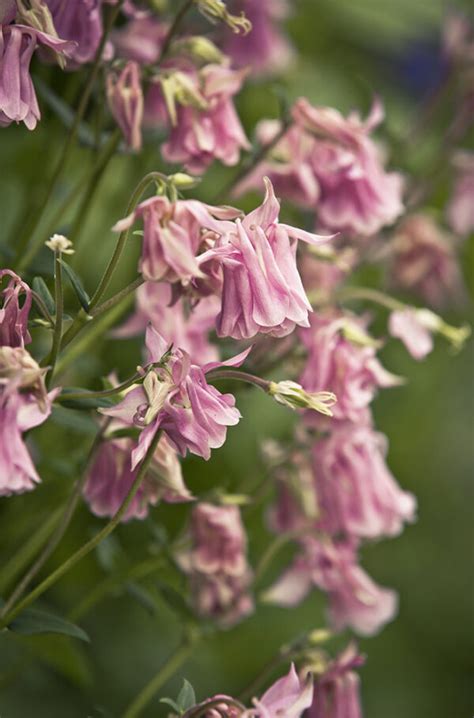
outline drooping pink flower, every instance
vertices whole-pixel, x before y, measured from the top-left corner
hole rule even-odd
[[[14,20],[17,12],[16,0],[0,0],[0,25],[7,25]]]
[[[446,214],[448,222],[452,230],[457,234],[464,237],[474,231],[474,152],[458,152],[454,159],[454,165],[457,173],[451,197],[446,210]]]
[[[189,709],[184,713],[182,718],[240,718],[244,716],[245,712],[245,708],[240,702],[229,696],[221,694],[217,694],[201,702],[195,706]]]
[[[357,113],[351,113],[346,119],[335,109],[323,107],[314,107],[304,98],[300,98],[293,107],[293,119],[297,124],[316,138],[311,154],[311,163],[320,187],[321,193],[317,206],[318,219],[321,225],[331,230],[346,232],[352,234],[371,235],[393,222],[403,212],[402,195],[402,179],[399,173],[387,173],[384,168],[379,151],[370,136],[370,132],[379,124],[383,117],[383,110],[380,102],[375,102],[368,119],[363,122]]]
[[[449,236],[440,229],[432,218],[426,214],[418,213],[405,218],[399,225],[392,242],[393,256],[390,270],[393,283],[419,296],[430,305],[437,307],[446,303],[448,299],[459,298],[463,292],[463,284],[454,250],[453,242]]]
[[[106,84],[108,105],[113,116],[122,131],[127,147],[132,151],[140,151],[142,144],[142,137],[141,128],[143,117],[143,109],[144,105],[140,74],[140,69],[137,63],[130,61],[119,71],[111,70],[107,73]]]
[[[171,128],[168,140],[161,147],[162,155],[166,162],[181,164],[192,174],[202,174],[215,158],[230,167],[238,163],[241,150],[251,149],[233,103],[233,98],[240,89],[246,72],[221,65],[208,64],[198,72],[191,69],[185,73],[188,84],[194,86],[193,95],[201,97],[199,105],[191,103],[178,105],[175,123]]]
[[[264,202],[241,221],[237,220],[235,230],[224,235],[216,244],[215,255],[223,264],[222,308],[217,321],[217,332],[219,336],[228,336],[237,339],[249,338],[259,333],[282,337],[290,333],[297,326],[308,326],[308,314],[312,309],[306,296],[296,264],[296,249],[297,239],[316,245],[325,242],[332,237],[322,237],[278,222],[280,205],[275,196],[271,182],[265,178],[266,192]]]
[[[51,412],[52,402],[60,389],[56,389],[48,394],[44,384],[45,369],[41,369],[25,349],[20,346],[15,347],[3,346],[0,350],[0,496],[8,496],[15,493],[22,493],[33,489],[40,479],[22,436],[23,433],[43,423]]]
[[[140,17],[133,19],[123,27],[115,29],[111,34],[111,38],[115,51],[118,56],[138,63],[142,65],[151,65],[157,62],[160,55],[162,45],[168,29],[167,25],[159,20],[153,15],[144,17]]]
[[[155,196],[139,204],[132,214],[116,223],[112,231],[121,232],[131,227],[137,218],[142,218],[144,227],[142,253],[139,268],[146,280],[189,283],[191,279],[203,276],[197,258],[201,247],[206,248],[206,240],[215,241],[215,237],[229,228],[229,224],[224,221],[238,216],[241,212],[228,207],[214,207],[195,200],[178,200],[172,203],[166,196]]]
[[[356,331],[363,331],[355,319],[342,316],[328,317],[312,314],[310,328],[301,330],[300,336],[308,352],[306,365],[300,378],[300,382],[306,391],[315,392],[323,390],[333,392],[337,397],[337,402],[333,408],[333,414],[336,419],[358,422],[364,419],[369,405],[372,401],[379,387],[391,387],[400,384],[401,380],[383,368],[376,356],[376,347],[369,345],[363,345],[350,339],[351,326]]]
[[[113,516],[122,504],[136,477],[138,470],[131,470],[131,454],[135,446],[135,442],[127,438],[105,440],[100,446],[91,465],[83,491],[84,498],[89,505],[92,512],[98,516]],[[170,503],[178,503],[192,501],[193,497],[184,484],[181,468],[176,452],[164,435],[160,440],[149,469],[137,492],[122,519],[125,522],[133,518],[142,519],[148,515],[149,507],[155,505],[161,500]]]
[[[415,519],[416,500],[412,494],[402,491],[387,467],[384,458],[387,443],[385,437],[376,433],[369,427],[346,424],[337,428],[327,437],[317,441],[313,449],[313,467],[316,492],[321,513],[319,524],[323,530],[333,535],[343,534],[364,538],[373,538],[398,535],[401,531],[404,523]]]
[[[0,291],[2,302],[0,310],[0,346],[22,347],[32,341],[28,328],[28,319],[32,301],[32,296],[30,287],[17,275],[11,270],[5,269],[0,271],[0,285],[5,277],[10,278],[4,289]]]
[[[300,679],[292,663],[289,673],[275,682],[263,695],[260,699],[253,699],[255,707],[246,712],[245,716],[252,718],[301,718],[305,710],[311,706],[313,698],[313,679],[309,673],[304,681]]]
[[[265,594],[266,601],[285,606],[295,606],[304,599],[313,586],[327,593],[329,602],[329,616],[332,627],[337,631],[349,626],[360,635],[372,635],[378,632],[384,624],[393,619],[397,609],[397,597],[394,591],[378,586],[357,563],[356,543],[352,541],[331,541],[327,538],[319,540],[310,536],[301,540],[302,552],[294,561],[292,565]]]
[[[362,712],[359,692],[360,679],[354,669],[360,667],[365,661],[362,655],[358,655],[356,644],[352,643],[335,659],[331,662],[323,674],[319,676],[315,683],[313,703],[306,714],[307,718],[362,718]]]
[[[29,69],[32,55],[39,44],[48,47],[59,53],[70,54],[74,48],[74,44],[27,26],[15,24],[16,25],[0,25],[0,127],[8,126],[13,122],[23,122],[29,130],[33,130],[40,118],[40,112]]]
[[[185,299],[180,299],[172,303],[172,289],[168,283],[160,282],[146,282],[136,291],[136,311],[121,327],[114,331],[114,336],[124,338],[145,332],[147,325],[151,324],[163,337],[169,344],[182,349],[188,353],[194,363],[204,364],[218,360],[218,350],[216,346],[210,343],[208,337],[209,333],[215,326],[216,317],[219,311],[220,303],[219,299],[215,296],[204,297],[195,304],[188,307]]]
[[[85,63],[91,62],[94,58],[100,43],[103,31],[102,14],[102,8],[103,0],[75,0],[71,1],[57,0],[45,0],[53,19],[54,25],[59,36],[64,39],[74,41],[75,45],[70,57],[69,65],[72,69]]]
[[[428,310],[418,310],[414,308],[407,307],[406,309],[391,312],[389,320],[389,331],[392,337],[395,337],[401,340],[413,358],[420,360],[425,358],[433,349],[433,341],[432,334],[426,322],[422,318],[431,314]]]
[[[238,508],[234,506],[217,506],[205,503],[201,503],[193,509],[191,523],[191,548],[178,554],[177,561],[185,573],[189,575],[194,606],[200,615],[216,619],[221,625],[230,626],[253,611],[253,602],[248,590],[251,578],[251,574],[246,557],[246,536]]]
[[[288,16],[288,0],[234,0],[230,5],[233,13],[237,15],[243,12],[252,24],[252,30],[246,34],[237,34],[224,26],[223,51],[231,57],[235,65],[239,67],[252,67],[252,71],[256,73],[275,73],[286,69],[292,58],[292,49],[287,39],[278,25]]]
[[[132,453],[132,470],[142,461],[157,431],[162,430],[179,453],[184,456],[187,451],[209,460],[212,449],[222,446],[226,438],[227,427],[237,424],[242,416],[235,406],[235,398],[230,394],[222,394],[206,381],[206,372],[223,364],[218,362],[201,366],[191,363],[189,355],[180,349],[173,350],[165,356],[169,346],[153,327],[149,326],[146,335],[146,344],[149,354],[149,363],[156,366],[149,368],[142,385],[134,387],[116,407],[103,409],[102,413],[142,429],[137,446]],[[238,367],[251,350],[247,350],[233,359],[222,363]]]

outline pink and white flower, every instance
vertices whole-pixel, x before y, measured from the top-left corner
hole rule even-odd
[[[307,713],[307,718],[362,718],[362,711],[360,701],[360,678],[354,670],[365,663],[364,657],[358,654],[356,645],[351,643],[335,660],[331,661],[324,673],[318,677],[315,683],[314,697],[313,702]]]
[[[5,269],[0,271],[0,285],[5,277],[9,278],[7,285],[0,292],[2,303],[0,310],[0,346],[22,347],[32,341],[28,328],[28,319],[32,301],[32,295],[30,287],[17,275],[11,270]]]
[[[141,129],[144,104],[139,65],[135,62],[129,61],[120,71],[110,70],[107,75],[106,82],[107,99],[110,110],[121,130],[128,148],[132,151],[140,151],[142,144],[142,136]]]

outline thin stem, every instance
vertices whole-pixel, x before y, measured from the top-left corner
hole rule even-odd
[[[141,464],[134,481],[121,505],[110,521],[87,542],[54,571],[0,620],[0,630],[8,625],[13,619],[53,585],[65,574],[69,571],[81,560],[92,551],[109,535],[113,532],[120,522],[138,491],[151,462],[160,438],[160,431],[157,431]]]
[[[253,385],[261,389],[267,393],[271,382],[246,372],[242,371],[223,368],[209,371],[206,376],[207,380],[212,381],[222,379],[228,379],[240,381]]]
[[[49,387],[53,378],[56,363],[61,343],[63,315],[63,295],[62,274],[61,251],[57,250],[55,252],[54,274],[55,292],[55,304],[56,310],[54,326],[53,339],[51,351],[49,359],[50,368],[47,382]]]
[[[190,656],[198,639],[197,635],[186,638],[160,669],[158,672],[140,692],[123,713],[122,718],[136,718],[150,702],[158,691],[176,672]]]
[[[92,309],[90,313],[91,317],[96,317],[109,310],[122,301],[122,299],[135,292],[145,281],[144,277],[139,276],[124,288],[114,295],[109,299]]]
[[[143,373],[137,373],[121,384],[106,390],[92,391],[70,392],[65,391],[56,398],[57,402],[93,398],[98,398],[112,396],[130,387],[143,379]]]
[[[71,128],[64,145],[59,159],[50,181],[41,207],[38,213],[34,214],[31,221],[27,226],[23,235],[17,243],[18,257],[19,257],[18,270],[24,269],[35,256],[41,244],[43,237],[39,236],[37,241],[33,242],[28,250],[23,253],[40,222],[44,212],[53,194],[70,154],[72,148],[77,138],[80,125],[84,117],[96,79],[99,73],[103,52],[110,32],[121,10],[124,0],[119,0],[116,6],[111,10],[92,64],[87,77],[86,82]]]
[[[347,287],[342,289],[336,294],[336,298],[340,301],[362,300],[366,300],[383,306],[391,311],[397,311],[406,309],[407,305],[400,301],[375,289],[362,287]]]
[[[186,0],[177,13],[172,24],[169,29],[163,43],[161,51],[157,63],[159,65],[167,54],[171,43],[182,21],[187,13],[191,9],[194,0]]]
[[[278,536],[272,541],[264,552],[255,569],[254,576],[254,583],[256,583],[260,580],[272,561],[279,551],[291,541],[307,533],[307,529],[289,532]]]

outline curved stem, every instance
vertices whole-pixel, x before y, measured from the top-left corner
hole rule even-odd
[[[145,282],[145,279],[141,276],[139,276],[124,288],[118,292],[109,299],[95,307],[89,314],[94,318],[107,311],[122,301],[126,297],[133,292]]]
[[[123,713],[121,718],[136,718],[150,702],[158,691],[174,674],[188,658],[191,654],[199,636],[195,636],[187,637],[160,669],[158,672],[140,692]]]
[[[62,276],[61,251],[55,251],[55,268],[54,272],[55,292],[55,304],[56,310],[54,326],[53,339],[50,357],[48,357],[50,366],[47,382],[48,387],[50,386],[54,373],[61,342],[63,314],[63,293]]]
[[[91,539],[87,542],[54,571],[0,620],[0,629],[5,627],[20,613],[32,603],[95,548],[104,539],[111,534],[121,521],[134,497],[137,493],[149,467],[160,438],[160,431],[157,431],[138,471],[135,479],[120,507],[109,522]]]
[[[172,23],[164,40],[160,54],[157,63],[159,65],[167,54],[171,43],[185,15],[191,8],[193,4],[193,0],[185,0],[185,1],[177,13]]]
[[[82,399],[107,397],[117,394],[135,384],[143,379],[144,374],[138,372],[121,384],[106,390],[94,391],[68,392],[63,390],[63,393],[56,397],[56,401],[66,401]]]
[[[362,287],[346,287],[337,292],[336,297],[339,301],[362,300],[367,300],[385,307],[391,311],[396,311],[405,309],[407,305],[400,301],[375,289]]]
[[[206,376],[208,381],[212,381],[222,379],[230,379],[244,382],[255,386],[261,389],[268,394],[268,392],[271,382],[246,372],[238,370],[226,369],[225,367],[209,371]]]

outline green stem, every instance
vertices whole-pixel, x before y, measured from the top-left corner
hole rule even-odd
[[[268,392],[271,382],[246,372],[237,370],[223,368],[212,370],[207,373],[206,377],[208,381],[212,381],[222,379],[228,379],[240,381],[253,385],[261,389],[268,394]]]
[[[172,40],[176,34],[179,27],[186,14],[192,7],[194,0],[186,0],[178,11],[170,28],[164,40],[159,58],[158,59],[157,64],[159,65],[167,54],[169,50]]]
[[[336,297],[339,301],[366,300],[383,306],[391,311],[397,311],[406,309],[407,305],[400,301],[375,289],[360,287],[346,287],[337,292]]]
[[[139,276],[124,288],[117,293],[112,297],[91,310],[90,315],[94,318],[109,310],[122,301],[122,299],[135,292],[145,281],[143,277]]]
[[[61,343],[63,315],[63,295],[62,274],[61,251],[57,250],[55,252],[54,274],[55,292],[55,304],[56,310],[52,346],[49,360],[50,368],[48,374],[47,385],[50,386],[53,378],[56,363]]]
[[[121,521],[133,499],[136,495],[145,476],[151,462],[160,438],[160,431],[157,431],[138,471],[135,479],[120,507],[109,522],[88,541],[45,579],[13,608],[0,620],[0,630],[5,627],[19,614],[59,580],[62,576],[68,572],[80,561],[98,546],[107,536],[111,534]]]
[[[110,389],[97,391],[92,391],[70,392],[65,391],[56,398],[56,402],[94,398],[98,398],[112,396],[126,389],[140,381],[142,381],[144,374],[142,373],[136,373],[124,382]]]
[[[41,234],[36,241],[31,242],[30,250],[24,251],[38,227],[47,206],[56,188],[58,181],[69,158],[70,153],[76,141],[80,125],[84,117],[96,79],[99,73],[103,52],[110,32],[121,10],[123,0],[119,0],[117,4],[111,11],[105,25],[104,30],[85,84],[73,123],[50,181],[39,212],[33,215],[32,219],[28,224],[23,235],[17,242],[18,272],[27,267],[41,246],[43,239]]]
[[[123,713],[122,718],[136,718],[150,702],[158,691],[175,673],[190,656],[199,637],[195,636],[186,638],[145,687],[140,692]]]

